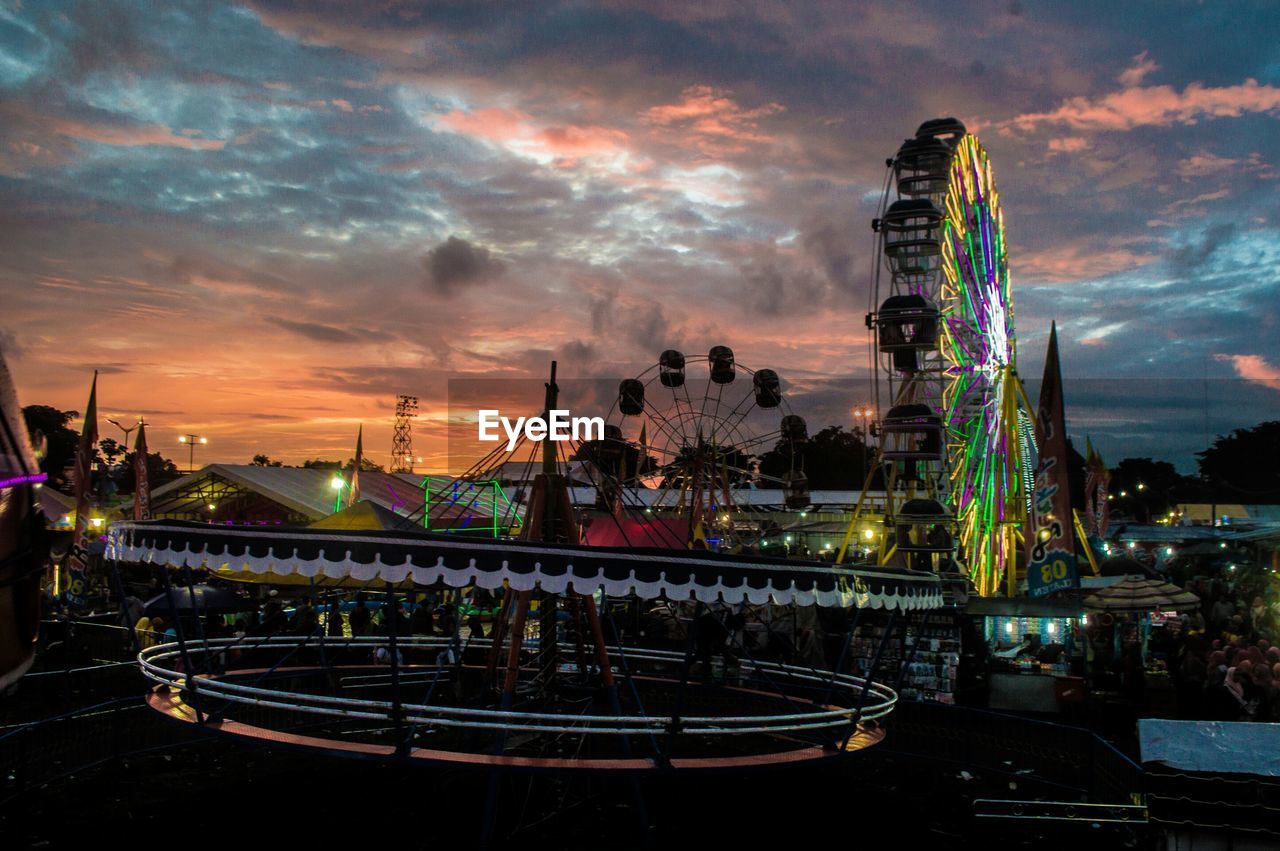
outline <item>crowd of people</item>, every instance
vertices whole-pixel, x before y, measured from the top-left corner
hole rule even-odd
[[[1176,689],[1180,716],[1204,720],[1280,722],[1280,629],[1280,605],[1267,603],[1275,595],[1267,574],[1237,579],[1195,577],[1184,582],[1185,589],[1199,596],[1200,608],[1181,613],[1162,630],[1152,631],[1151,653],[1164,659]]]
[[[485,636],[485,626],[477,607],[491,602],[486,594],[485,600],[473,599],[465,610],[462,624],[458,623],[458,601],[429,594],[419,596],[410,603],[398,599],[394,608],[385,604],[370,605],[364,593],[318,601],[309,595],[284,602],[273,592],[264,602],[244,612],[232,615],[208,614],[200,622],[200,634],[205,638],[234,638],[289,635],[315,635],[321,633],[329,638],[397,635],[454,635],[459,626],[465,627],[464,635]],[[176,641],[177,633],[171,618],[142,616],[135,621],[134,628],[142,647]]]

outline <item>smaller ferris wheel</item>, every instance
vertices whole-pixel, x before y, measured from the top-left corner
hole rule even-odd
[[[807,423],[789,409],[779,374],[771,369],[752,369],[737,360],[731,347],[714,345],[706,355],[690,356],[672,348],[662,352],[657,362],[633,377],[623,380],[606,419],[604,439],[583,445],[579,455],[596,487],[596,507],[610,514],[658,515],[672,521],[641,534],[651,540],[627,541],[637,545],[729,549],[762,544],[762,526],[741,521],[758,491],[782,492],[782,503],[795,510],[810,505],[809,481],[804,471],[803,447],[808,443]]]

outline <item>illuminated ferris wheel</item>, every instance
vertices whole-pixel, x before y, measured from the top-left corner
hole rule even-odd
[[[965,571],[981,595],[994,594],[1016,561],[1031,483],[1031,419],[1016,368],[1016,339],[1003,216],[989,158],[981,142],[953,117],[925,122],[891,160],[893,186],[887,186],[876,226],[888,282],[877,272],[873,296],[879,307],[873,314],[880,385],[887,390],[889,406],[882,419],[882,454],[888,476],[885,534],[880,560],[936,569],[954,564]]]

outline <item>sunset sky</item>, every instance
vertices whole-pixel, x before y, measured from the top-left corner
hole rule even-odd
[[[349,457],[359,422],[372,459],[388,462],[395,394],[419,396],[418,453],[442,465],[447,379],[540,377],[553,357],[566,377],[631,376],[671,346],[695,354],[726,343],[751,367],[771,367],[793,382],[864,378],[873,217],[889,157],[923,119],[954,114],[981,136],[993,159],[1005,211],[1022,373],[1038,380],[1051,319],[1058,322],[1071,434],[1097,442],[1112,462],[1128,454],[1167,458],[1190,470],[1190,453],[1203,446],[1206,383],[1212,433],[1280,417],[1280,10],[1273,2],[839,2],[223,3],[0,2],[0,340],[25,402],[82,410],[95,367],[102,414],[147,416],[150,443],[186,465],[178,434],[207,435],[196,462]]]

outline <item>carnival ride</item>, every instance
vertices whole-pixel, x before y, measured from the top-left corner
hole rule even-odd
[[[178,640],[142,651],[142,670],[159,684],[149,700],[168,715],[223,732],[326,750],[489,769],[638,772],[743,769],[837,759],[879,741],[877,722],[897,701],[893,688],[875,681],[876,664],[863,677],[755,656],[732,624],[733,607],[768,604],[848,609],[841,664],[863,611],[886,609],[889,621],[875,659],[894,636],[893,623],[942,603],[937,577],[910,571],[859,570],[786,560],[657,547],[591,547],[579,545],[579,530],[552,443],[543,442],[543,471],[534,479],[520,540],[485,540],[454,535],[309,529],[212,527],[205,524],[157,521],[117,524],[110,533],[109,560],[177,567],[190,585],[194,568],[228,569],[260,575],[301,576],[387,594],[391,602],[383,635],[349,637],[248,635],[235,639],[211,639],[173,613]],[[502,605],[490,634],[463,629],[455,617],[451,636],[409,636],[401,623],[398,596],[405,589],[502,592]],[[629,645],[616,618],[625,599],[688,601],[682,651]],[[554,372],[547,389],[547,411],[557,403]]]
[[[804,419],[790,411],[778,373],[770,369],[753,370],[737,360],[731,348],[714,345],[706,356],[688,356],[677,350],[664,350],[657,363],[621,383],[606,420],[604,439],[586,443],[577,454],[583,476],[596,491],[595,505],[616,535],[606,538],[621,544],[740,551],[744,548],[759,550],[767,545],[768,528],[744,516],[751,503],[751,492],[763,488],[782,494],[787,506],[800,510],[810,503],[802,450],[809,437]],[[763,470],[765,457],[786,469]]]
[[[965,574],[979,594],[990,595],[1015,578],[1034,470],[1032,410],[1018,375],[1014,316],[1003,215],[990,160],[981,142],[953,117],[926,121],[889,161],[880,211],[873,224],[878,244],[869,317],[880,422],[881,450],[888,486],[878,563]],[[836,561],[842,561],[853,534],[859,506]]]

